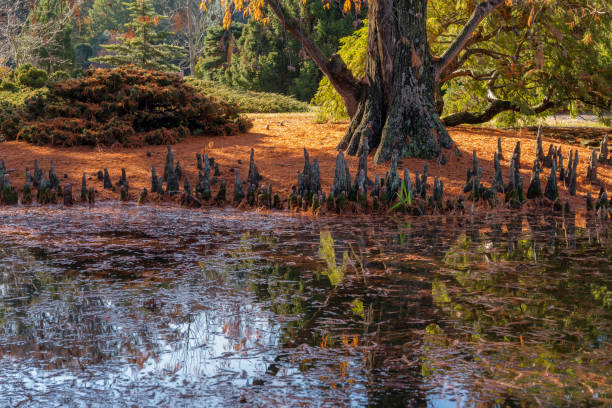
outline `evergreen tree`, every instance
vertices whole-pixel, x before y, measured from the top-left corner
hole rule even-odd
[[[119,66],[133,64],[141,68],[162,71],[179,71],[178,67],[171,63],[181,57],[182,51],[181,47],[171,45],[164,42],[174,33],[161,29],[160,22],[168,17],[155,13],[152,0],[136,0],[132,2],[124,2],[125,6],[130,13],[131,21],[125,24],[126,33],[119,35],[120,43],[116,44],[102,45],[105,49],[111,52],[112,54],[95,58],[91,61],[114,66]]]
[[[41,38],[43,41],[37,41],[35,46],[30,51],[29,58],[33,64],[43,69],[48,73],[50,73],[60,70],[72,71],[75,55],[73,41],[73,13],[68,4],[62,0],[39,0],[29,16],[28,23],[28,30],[30,35]]]

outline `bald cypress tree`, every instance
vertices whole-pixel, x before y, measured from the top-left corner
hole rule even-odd
[[[152,0],[133,0],[135,1],[122,3],[130,13],[131,21],[125,24],[126,32],[119,37],[120,42],[116,44],[101,45],[111,54],[91,59],[95,62],[115,66],[129,65],[133,64],[141,68],[162,71],[176,71],[180,69],[171,62],[180,58],[183,48],[165,43],[173,33],[161,28],[160,22],[168,17],[156,13],[153,4]]]

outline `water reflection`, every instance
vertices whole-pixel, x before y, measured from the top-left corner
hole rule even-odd
[[[612,319],[612,248],[608,225],[590,218],[584,228],[577,227],[573,213],[561,218],[536,214],[456,218],[316,220],[274,215],[216,211],[206,213],[170,207],[104,205],[91,209],[0,209],[0,405],[118,405],[225,406],[315,405],[394,406],[572,405],[578,402],[605,405],[611,402],[610,326]]]

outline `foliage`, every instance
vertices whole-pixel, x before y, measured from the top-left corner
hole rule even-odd
[[[50,73],[60,69],[71,71],[74,63],[73,41],[76,5],[72,6],[68,1],[62,0],[5,0],[0,3],[0,63],[13,68],[29,63]]]
[[[229,30],[225,30],[222,26],[213,26],[208,30],[204,39],[203,52],[205,57],[200,57],[195,69],[195,76],[200,79],[231,83],[231,78],[228,67],[231,61],[235,46],[235,42],[242,36],[243,23],[235,23]]]
[[[124,146],[139,146],[145,144],[169,144],[177,142],[190,134],[226,135],[246,131],[251,123],[239,115],[236,105],[216,101],[196,91],[178,75],[130,68],[88,70],[83,77],[53,84],[48,94],[41,94],[27,99],[19,109],[0,109],[0,113],[9,124],[1,129],[7,139],[17,139],[40,145],[49,144],[66,146],[81,145],[110,145],[118,143]]]
[[[454,74],[446,72],[446,89],[444,109],[445,114],[486,109],[494,99],[511,101],[520,111],[504,113],[497,118],[497,123],[501,125],[515,124],[537,115],[549,115],[551,110],[536,112],[534,108],[543,101],[550,100],[553,104],[553,110],[568,110],[574,114],[586,110],[601,114],[609,112],[612,102],[612,38],[609,34],[611,30],[612,11],[609,2],[599,1],[590,2],[580,1],[567,8],[563,1],[551,1],[539,4],[525,2],[512,8],[502,8],[487,19],[473,45],[469,46],[458,59],[464,64],[454,68]],[[446,10],[440,1],[437,13],[431,17],[430,32],[434,52],[439,52],[443,47],[443,39],[450,35],[454,35],[462,28],[450,20],[463,21],[471,10],[469,6],[461,10]]]
[[[573,115],[584,109],[603,115],[610,112],[612,105],[612,38],[609,34],[611,30],[612,10],[600,1],[596,1],[598,7],[581,2],[569,10],[559,0],[535,6],[534,2],[524,2],[511,8],[502,8],[483,23],[479,33],[474,34],[472,42],[460,56],[452,71],[443,73],[439,85],[445,116],[468,111],[474,112],[485,111],[495,99],[512,102],[519,112],[503,112],[496,117],[497,125],[532,124],[538,116],[546,116],[555,111],[570,111]],[[448,45],[448,39],[457,35],[472,12],[475,3],[434,1],[429,3],[428,24],[428,38],[434,55],[440,55]],[[365,74],[367,29],[363,28],[342,39],[338,53],[358,79]],[[342,99],[324,77],[312,102],[321,107],[319,120],[348,118]],[[551,101],[551,108],[535,112],[535,108],[545,100]]]
[[[92,45],[98,45],[107,41],[111,36],[112,32],[120,31],[130,19],[130,12],[125,6],[123,0],[94,0],[92,5],[89,9],[87,14],[86,23],[83,27],[82,32],[82,38],[88,43]]]
[[[350,35],[341,39],[338,54],[345,62],[354,75],[359,78],[365,75],[366,55],[366,50],[368,30],[367,20],[364,20],[364,26],[360,28]],[[318,113],[318,120],[338,120],[347,118],[348,116],[343,100],[330,83],[325,76],[321,81],[312,102],[320,107]]]
[[[21,66],[13,72],[13,77],[16,81],[18,83],[23,86],[36,89],[41,88],[46,85],[48,77],[46,71],[38,69],[34,67],[29,63]]]
[[[295,112],[306,112],[310,109],[307,104],[288,96],[274,93],[249,91],[230,87],[221,83],[210,81],[192,79],[188,79],[189,84],[201,92],[223,101],[237,105],[240,112],[249,113],[272,113]]]
[[[57,26],[54,31],[49,35],[53,38],[45,38],[42,44],[34,52],[37,56],[37,66],[45,69],[47,73],[51,73],[57,70],[71,70],[75,59],[74,49],[72,39],[73,39],[74,21],[70,18],[62,18],[69,13],[70,4],[63,0],[38,0],[37,4],[30,16],[30,23],[37,23],[48,24],[52,26]],[[35,31],[33,34],[38,35]]]
[[[412,206],[412,191],[408,191],[403,179],[401,181],[401,186],[397,194],[397,202],[388,210],[389,212],[394,211],[400,208],[406,209]]]
[[[319,257],[326,262],[326,269],[320,273],[327,276],[332,286],[335,287],[341,284],[347,271],[349,260],[348,253],[344,251],[342,265],[338,266],[336,262],[335,247],[333,239],[329,231],[322,231],[320,234],[320,238]]]
[[[283,28],[281,22],[276,20],[263,22],[257,19],[249,19],[246,24],[234,23],[227,29],[222,26],[210,28],[205,39],[204,57],[199,60],[196,76],[201,79],[209,79],[223,82],[229,85],[257,91],[282,93],[292,95],[303,101],[309,101],[315,93],[317,84],[321,77],[320,71],[307,55],[300,42]],[[354,15],[345,14],[336,9],[329,9],[319,0],[306,0],[298,7],[289,9],[293,17],[301,21],[303,28],[327,56],[331,56],[337,48],[339,39],[354,30]]]
[[[63,81],[70,79],[70,75],[67,72],[63,71],[57,71],[48,76],[48,81],[49,83],[53,83]]]
[[[118,37],[120,43],[114,44],[106,44],[101,46],[112,54],[94,58],[91,61],[114,66],[121,66],[133,64],[144,69],[164,71],[179,71],[178,67],[173,64],[173,60],[179,59],[182,53],[182,48],[165,43],[172,33],[159,27],[160,22],[168,17],[155,13],[152,0],[134,0],[136,1],[123,3],[130,12],[131,21],[125,24],[126,32]]]

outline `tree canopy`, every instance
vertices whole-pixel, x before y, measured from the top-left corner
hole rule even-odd
[[[165,42],[172,33],[160,27],[160,22],[168,17],[156,13],[152,0],[136,0],[124,3],[130,14],[131,21],[125,24],[126,32],[118,37],[120,43],[103,45],[111,54],[92,59],[92,61],[113,66],[119,66],[133,64],[144,69],[179,71],[179,67],[172,63],[182,55],[182,48]]]

